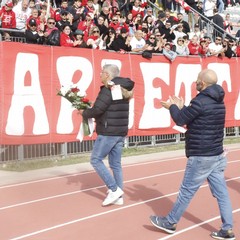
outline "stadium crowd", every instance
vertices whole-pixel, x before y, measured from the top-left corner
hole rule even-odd
[[[11,37],[25,37],[26,43],[68,47],[89,48],[104,50],[110,50],[122,53],[129,52],[141,53],[145,58],[151,58],[153,53],[159,53],[164,55],[172,61],[178,56],[197,55],[203,56],[236,57],[240,57],[240,48],[239,44],[240,30],[233,32],[233,24],[230,18],[230,14],[223,15],[222,13],[228,4],[239,4],[233,0],[228,3],[223,2],[223,0],[199,0],[196,2],[193,0],[188,0],[184,2],[172,0],[162,2],[161,6],[161,10],[152,8],[150,3],[144,0],[60,0],[54,0],[49,2],[37,0],[2,0],[0,12],[1,30],[1,37],[3,41],[11,41]],[[210,35],[207,34],[206,27],[203,17],[207,18],[221,28],[213,29]],[[188,15],[187,22],[183,17]],[[195,10],[191,11],[190,7]]]

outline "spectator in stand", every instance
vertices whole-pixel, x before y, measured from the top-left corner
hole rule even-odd
[[[195,35],[194,35],[188,44],[189,52],[190,55],[198,55],[199,53],[199,40],[197,36]]]
[[[222,14],[224,10],[224,1],[222,0],[217,0],[217,2],[216,6],[218,10],[218,12]]]
[[[203,29],[201,32],[199,24],[197,22],[194,26],[194,30],[193,31],[189,33],[189,39],[191,39],[195,34],[198,38],[199,39],[203,38],[204,34],[204,33]]]
[[[239,42],[240,40],[240,29],[236,32],[235,38],[237,39],[235,40]]]
[[[60,46],[69,47],[75,47],[80,44],[80,42],[76,40],[73,36],[71,29],[69,25],[65,25],[62,27],[62,31],[60,35]]]
[[[142,33],[142,36],[145,41],[149,38],[149,30],[147,28],[143,28],[141,29]]]
[[[195,23],[194,20],[195,22],[195,13],[190,10],[188,11],[187,9],[186,11],[188,15],[188,22],[190,29],[193,29],[193,27]],[[197,9],[196,3],[195,0],[186,0],[185,2],[192,8],[195,10]]]
[[[56,24],[55,19],[53,18],[49,18],[48,17],[47,22],[44,32],[45,44],[55,46],[60,46],[60,33],[59,29],[55,26]]]
[[[9,33],[5,32],[3,32],[3,41],[10,42],[11,41],[11,37]]]
[[[40,20],[40,15],[38,9],[36,8],[32,8],[31,14],[29,18],[27,20],[27,27],[29,30],[30,28],[28,28],[29,27],[29,22],[32,18],[33,19],[36,21],[37,25],[37,31],[41,29],[43,32],[45,23],[44,21],[43,23],[41,18]]]
[[[170,13],[169,9],[166,9],[165,11],[166,17],[166,21],[172,22],[171,23],[172,26],[177,23],[175,22],[179,20],[173,15],[171,15],[171,11]]]
[[[175,53],[176,51],[177,55],[182,56],[188,56],[189,54],[189,49],[187,45],[185,43],[184,39],[181,37],[180,36],[177,40],[177,43],[175,45]]]
[[[200,41],[199,49],[198,50],[199,54],[201,57],[205,57],[209,56],[209,52],[208,43],[206,39],[205,38],[201,38]]]
[[[29,7],[32,11],[35,7],[36,8],[38,9],[36,3],[35,5],[35,0],[29,0]]]
[[[188,22],[185,21],[183,17],[183,14],[182,13],[178,13],[177,15],[178,23],[181,23],[183,27],[183,32],[187,34],[190,32],[190,27],[188,23]]]
[[[222,38],[220,37],[216,37],[214,42],[211,42],[209,45],[209,51],[211,56],[218,56],[220,52],[221,54],[222,50]]]
[[[114,50],[113,47],[113,42],[115,41],[116,37],[116,32],[114,28],[110,28],[108,33],[104,38],[104,42],[106,46],[106,49],[109,50]]]
[[[61,4],[59,8],[58,7],[54,13],[56,15],[54,15],[56,22],[60,21],[62,19],[61,14],[61,13],[65,12],[69,12],[70,8],[68,5],[68,0],[61,0]]]
[[[225,16],[224,25],[224,29],[230,36],[234,33],[232,32],[233,30],[233,24],[231,20],[230,19],[230,15],[228,12]]]
[[[148,7],[145,14],[143,18],[143,21],[145,21],[145,19],[149,16],[153,19],[153,23],[154,22],[157,20],[153,13],[153,9],[150,7]]]
[[[201,15],[205,16],[204,15],[203,2],[203,0],[199,0],[197,4],[197,6],[196,11],[200,14],[195,14],[195,24],[199,24],[200,30],[202,30],[204,28],[203,23],[203,21]]]
[[[56,22],[56,27],[61,31],[63,30],[61,29],[67,25],[70,26],[70,27],[72,31],[72,24],[73,18],[72,14],[71,14],[67,11],[66,10],[62,10],[60,13],[61,20],[60,20]]]
[[[100,14],[100,15],[104,17],[104,21],[106,26],[108,26],[109,22],[110,24],[111,17],[110,10],[108,6],[102,6],[102,8]]]
[[[31,10],[28,6],[28,0],[21,0],[23,1],[19,1],[13,8],[14,13],[15,11],[16,21],[16,29],[19,30],[25,30],[26,26],[27,19],[29,18],[31,14]],[[21,36],[25,34],[23,33],[20,33],[18,34],[15,35]]]
[[[146,22],[147,27],[150,32],[153,30],[155,23],[153,17],[149,15],[149,16],[146,17],[144,21],[142,24],[142,28],[143,27],[146,27],[144,26],[143,25],[144,22],[145,24]]]
[[[98,17],[100,15],[101,7],[101,6],[98,0],[93,0],[93,6],[95,10],[95,17]]]
[[[133,18],[135,29],[138,30],[138,29],[141,30],[143,21],[142,15],[141,14],[137,14],[136,17]]]
[[[126,19],[123,17],[120,18],[120,23],[118,17],[115,15],[114,15],[111,22],[110,21],[109,28],[113,28],[116,32],[120,32],[121,28],[126,28],[128,31],[128,27],[126,23],[125,24]]]
[[[185,40],[185,45],[188,46],[189,42],[190,42],[189,37],[190,36],[187,35],[183,36],[184,42]]]
[[[0,17],[1,27],[3,28],[7,28],[11,29],[16,28],[16,21],[15,12],[11,9],[13,9],[13,3],[11,2],[7,2],[0,10]]]
[[[213,10],[214,14],[214,15],[212,19],[213,23],[217,24],[215,25],[217,26],[214,26],[213,32],[213,36],[214,38],[218,36],[222,37],[224,32],[224,20],[223,18],[219,13],[217,8],[216,8]]]
[[[178,41],[179,38],[183,39],[181,38],[187,34],[183,32],[183,26],[184,25],[180,24],[175,25],[177,26],[175,30],[173,31],[175,36],[175,39],[173,41],[174,44],[176,45]]]
[[[166,43],[166,39],[163,38],[157,28],[156,31],[154,33],[156,39],[156,43],[160,46],[161,46],[162,50],[163,48]]]
[[[166,16],[165,12],[160,12],[158,16],[158,18],[155,23],[155,28],[157,28],[160,32],[160,28],[161,29],[165,26]]]
[[[90,31],[90,29],[94,26],[95,26],[94,22],[91,16],[92,15],[87,14],[89,15],[86,15],[85,20],[84,20],[80,22],[79,23],[77,29],[82,30],[84,34],[84,40],[87,42]]]
[[[100,15],[97,20],[96,26],[98,27],[100,31],[100,35],[103,35],[103,39],[108,33],[108,28],[105,24],[104,19],[104,17]]]
[[[136,29],[134,23],[133,16],[131,12],[130,11],[127,15],[126,20],[126,24],[128,25],[129,29],[129,35],[133,36]]]
[[[78,40],[78,45],[77,43],[76,47],[81,48],[89,48],[89,47],[86,42],[85,42],[83,38],[84,34],[81,30],[76,30],[74,33],[74,35],[77,42]]]
[[[119,8],[118,1],[116,0],[105,0],[102,5],[102,7],[109,7],[107,8],[112,9],[112,14],[115,14],[116,12]]]
[[[100,32],[97,26],[94,26],[90,29],[90,33],[87,41],[87,45],[92,48],[94,49],[98,49],[101,50],[107,48],[104,46],[104,42],[103,40],[101,35],[100,37]]]
[[[139,13],[143,19],[144,15],[144,7],[146,7],[141,5],[141,1],[139,0],[135,0],[134,3],[133,7],[132,8],[131,12],[133,16],[134,19]]]
[[[44,35],[42,30],[39,30],[37,29],[38,25],[36,19],[32,18],[33,19],[30,19],[28,23],[28,27],[25,32],[26,43],[37,44],[43,44],[44,40]]]
[[[161,43],[163,42],[157,41],[156,42],[156,38],[154,34],[151,34],[146,42],[147,46],[148,44],[148,50],[146,50],[152,53],[162,53],[163,51],[163,46],[165,46]]]
[[[177,53],[172,50],[172,44],[168,42],[164,45],[163,51],[163,55],[172,62],[174,61],[177,56]]]
[[[77,28],[79,21],[83,19],[85,15],[84,14],[84,6],[81,6],[81,0],[74,0],[73,4],[70,8],[69,6],[68,9],[69,13],[73,16],[72,25],[72,29],[74,32]]]
[[[239,57],[240,57],[240,42],[238,40],[236,48],[236,56]]]
[[[233,57],[237,57],[236,56],[235,52],[231,49],[231,45],[229,39],[225,38],[223,41],[223,45],[222,43],[223,49],[223,53],[222,51],[221,56],[224,57],[224,56],[229,58],[229,59]]]
[[[206,42],[208,46],[209,46],[209,45],[212,41],[211,37],[210,37],[206,35],[202,38],[205,39]]]
[[[213,11],[216,7],[215,1],[213,0],[205,0],[203,8],[204,10],[204,14],[209,20],[213,20],[212,19],[214,15],[214,12]]]
[[[90,14],[93,16],[97,16],[95,17],[99,16],[97,15],[97,11],[95,9],[93,5],[93,0],[87,0],[87,4],[84,8],[84,13],[85,15]]]
[[[115,39],[112,44],[112,47],[114,51],[118,52],[122,52],[122,53],[126,52],[130,52],[131,51],[131,47],[130,42],[132,38],[132,36],[129,36],[127,30],[128,29],[122,28],[120,31],[120,33]]]
[[[131,39],[130,43],[132,50],[132,52],[141,52],[145,50],[146,50],[147,46],[146,47],[146,43],[143,37],[143,34],[141,30],[137,30],[135,33],[134,37]]]
[[[176,38],[174,32],[174,28],[172,28],[171,23],[172,22],[166,21],[165,25],[161,28],[159,29],[161,36],[163,36],[166,40],[167,42],[171,42]]]

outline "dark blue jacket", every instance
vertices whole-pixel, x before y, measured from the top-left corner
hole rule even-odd
[[[225,94],[223,88],[216,84],[208,87],[199,93],[190,103],[191,104],[187,107],[184,106],[180,111],[175,104],[171,105],[170,109],[170,113],[175,123],[180,126],[186,125],[187,129],[185,143],[186,141],[186,156],[211,156],[220,155],[223,151],[224,123],[225,125],[225,107],[223,99]]]
[[[129,100],[121,99],[123,100],[112,100],[111,90],[103,85],[100,91],[94,104],[92,108],[83,111],[82,117],[86,118],[95,118],[96,124],[96,131],[98,135],[111,136],[126,136],[128,132],[129,114]],[[128,91],[132,90],[134,86],[134,82],[127,78],[116,77],[112,80],[115,84],[119,84]]]

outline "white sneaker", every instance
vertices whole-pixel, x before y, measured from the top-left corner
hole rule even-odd
[[[124,203],[124,201],[122,197],[119,198],[114,202],[111,204],[118,205],[123,205]]]
[[[102,206],[106,206],[112,204],[121,197],[124,193],[119,187],[118,187],[116,191],[114,193],[113,191],[109,189],[108,194],[104,201],[103,200]]]

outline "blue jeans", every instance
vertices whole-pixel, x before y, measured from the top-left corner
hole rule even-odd
[[[98,135],[98,136],[94,144],[94,145],[91,156],[91,163],[94,169],[104,182],[108,188],[114,191],[119,187],[123,190],[123,178],[121,162],[122,149],[123,147],[125,137],[119,136],[108,136]],[[108,154],[108,159],[109,165],[113,173],[113,176],[111,173],[105,165],[103,161],[104,159]]]
[[[232,210],[231,204],[224,176],[224,171],[226,167],[227,163],[226,157],[222,154],[221,155],[208,157],[196,156],[189,157],[186,168],[183,181],[180,188],[177,200],[174,205],[173,208],[166,218],[171,223],[177,223],[188,206],[192,198],[199,188],[204,182],[207,179],[209,186],[213,196],[217,199],[221,217],[222,223],[222,229],[227,230],[233,227]]]

